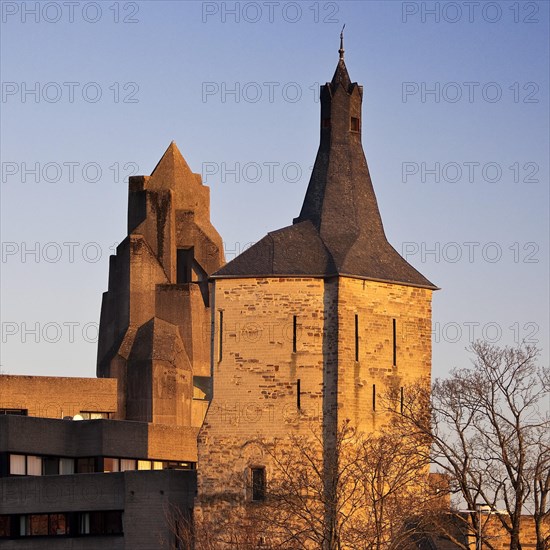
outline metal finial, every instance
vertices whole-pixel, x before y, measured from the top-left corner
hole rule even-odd
[[[344,59],[344,53],[343,38],[343,34],[345,26],[345,23],[340,34],[340,44],[339,55],[340,59]]]

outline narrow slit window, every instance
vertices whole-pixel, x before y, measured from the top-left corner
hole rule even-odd
[[[296,389],[297,407],[299,411],[301,408],[301,380],[299,379],[297,379]]]
[[[265,500],[266,494],[266,475],[265,468],[261,467],[256,467],[251,469],[252,481],[252,501],[261,501]]]
[[[392,319],[392,331],[393,351],[393,366],[397,366],[396,357],[396,318]]]
[[[331,126],[331,119],[329,118],[323,118],[322,121],[322,126],[323,128],[327,128]]]
[[[377,385],[373,384],[372,389],[372,410],[375,411],[376,411],[376,386]]]
[[[219,334],[218,343],[218,360],[221,361],[223,356],[223,328],[224,330],[223,323],[223,312],[221,309],[219,312],[219,329],[218,336]]]
[[[351,117],[350,126],[350,128],[352,131],[359,132],[360,129],[359,118],[355,117]]]
[[[401,387],[400,390],[400,413],[403,414],[404,408],[404,387]]]
[[[359,361],[359,321],[358,314],[355,314],[355,362]]]
[[[297,316],[293,316],[293,346],[292,350],[295,354],[297,350]]]

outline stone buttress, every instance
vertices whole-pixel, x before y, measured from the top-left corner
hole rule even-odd
[[[173,141],[150,176],[132,176],[129,182],[128,235],[110,258],[108,291],[103,295],[98,347],[97,376],[118,378],[118,417],[130,420],[199,427],[202,422],[211,392],[210,365],[210,300],[208,277],[224,264],[222,240],[210,221],[210,205],[209,188],[201,183],[201,176],[192,172]]]

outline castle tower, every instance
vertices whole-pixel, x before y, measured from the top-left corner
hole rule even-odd
[[[103,295],[98,346],[97,376],[118,379],[118,417],[123,419],[186,426],[200,426],[210,397],[210,302],[208,277],[224,264],[221,238],[210,222],[209,188],[201,183],[201,176],[192,172],[173,141],[150,176],[132,176],[129,181],[128,234],[110,260],[108,291]]]
[[[213,275],[213,398],[199,436],[199,505],[207,508],[217,500],[241,502],[253,498],[254,474],[262,468],[269,481],[271,465],[260,444],[285,439],[291,434],[310,434],[312,422],[322,426],[325,448],[344,419],[365,433],[379,429],[385,420],[378,397],[390,386],[401,388],[414,379],[431,379],[431,294],[437,287],[406,262],[387,241],[361,142],[363,88],[350,80],[341,46],[338,64],[332,80],[321,87],[320,145],[300,215],[289,226],[269,234]]]

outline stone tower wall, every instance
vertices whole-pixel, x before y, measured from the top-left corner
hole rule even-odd
[[[269,442],[292,433],[307,432],[310,422],[319,423],[322,415],[323,353],[323,338],[325,286],[323,279],[273,279],[251,278],[247,279],[216,280],[213,312],[215,323],[213,339],[213,398],[199,437],[200,495],[214,496],[219,492],[234,493],[234,497],[244,496],[244,477],[248,465],[266,463],[261,448],[255,441]],[[301,413],[297,408],[297,378],[301,380]],[[293,315],[297,316],[296,351],[293,351]],[[222,328],[220,332],[220,311],[223,317]]]
[[[368,432],[380,429],[386,419],[381,397],[390,383],[402,387],[418,378],[429,379],[431,351],[431,290],[343,277],[325,279],[311,278],[269,278],[219,279],[215,281],[213,352],[213,398],[199,437],[199,500],[247,498],[247,470],[253,466],[265,466],[269,478],[271,467],[259,441],[267,444],[292,434],[308,436],[325,421],[325,426],[348,419],[361,430]],[[358,361],[355,361],[355,314],[358,319]],[[396,365],[393,364],[393,318],[396,322]],[[298,379],[300,391],[300,410],[297,399]],[[373,384],[377,402],[373,411]]]
[[[339,320],[339,361],[338,393],[340,421],[347,417],[360,431],[371,432],[380,429],[387,419],[383,413],[385,393],[392,384],[399,395],[402,388],[416,380],[431,381],[431,297],[432,291],[428,289],[340,277],[338,310]],[[393,338],[395,319],[395,365]],[[356,357],[356,314],[357,318],[357,362]]]

